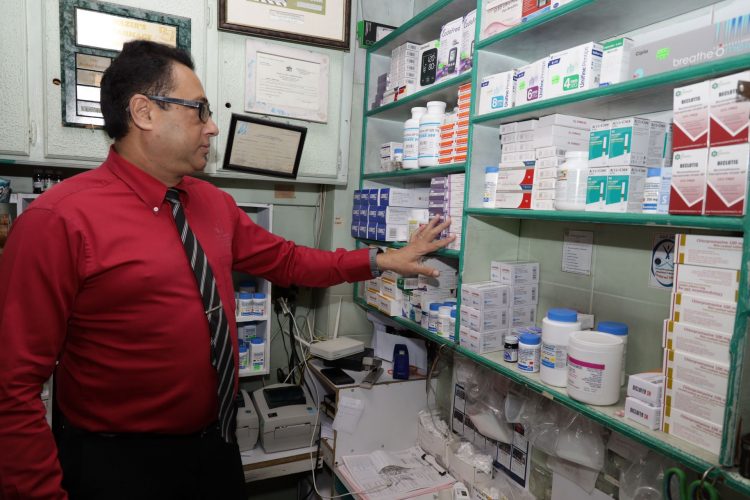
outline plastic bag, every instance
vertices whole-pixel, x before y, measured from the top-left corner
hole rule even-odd
[[[573,416],[559,421],[564,425],[561,425],[555,451],[557,456],[564,459],[598,471],[603,470],[606,450],[602,427],[591,420],[577,413],[567,412]]]
[[[565,409],[550,400],[534,394],[531,401],[525,405],[519,418],[525,429],[529,440],[532,446],[551,456],[556,456],[556,445],[558,440],[560,416]]]
[[[508,422],[505,416],[505,399],[507,392],[508,381],[496,373],[482,368],[478,373],[477,383],[472,386],[472,390],[467,392],[467,406],[466,411],[476,429],[484,436],[496,441],[510,444],[513,440],[513,427]]]
[[[620,476],[620,485],[619,496],[620,500],[661,500],[664,475],[664,471],[672,465],[662,456],[650,450],[649,453],[641,460],[632,464],[623,470]]]

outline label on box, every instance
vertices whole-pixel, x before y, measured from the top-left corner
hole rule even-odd
[[[677,380],[681,380],[704,390],[718,394],[726,394],[728,384],[729,364],[723,363],[696,356],[692,356],[678,351],[665,350],[664,359],[665,377]]]
[[[724,269],[683,264],[676,266],[674,292],[692,295],[723,302],[737,302],[740,276],[740,270]]]
[[[737,304],[733,302],[724,302],[707,299],[698,296],[694,296],[680,293],[673,294],[672,313],[672,320],[678,322],[682,322],[709,329],[727,333],[733,332]]]
[[[710,330],[685,323],[680,323],[665,319],[664,326],[663,345],[666,349],[678,351],[691,355],[708,358],[723,363],[730,363],[729,351],[732,334]]]
[[[514,78],[515,82],[515,106],[519,106],[531,102],[535,102],[543,98],[543,83],[547,59],[546,57],[528,65],[519,68]]]
[[[670,191],[669,214],[686,214],[699,215],[703,213],[706,185],[706,176],[708,161],[708,149],[699,149],[680,151],[674,153],[672,172],[672,183]]]
[[[672,408],[669,413],[664,415],[663,431],[683,439],[716,455],[720,454],[723,431],[722,426],[716,424],[686,412]]]
[[[714,423],[723,427],[724,416],[726,407],[726,400],[724,396],[703,390],[687,383],[670,379],[667,379],[665,389],[664,406],[666,411],[669,412],[673,409],[684,411]]]
[[[737,85],[739,80],[750,81],[750,70],[739,73],[726,76],[712,80],[709,100],[710,112],[710,121],[709,142],[712,147],[748,143],[749,138],[748,131],[750,124],[750,100],[737,98]]]
[[[704,209],[705,215],[726,215],[741,216],[745,214],[747,188],[748,180],[748,164],[750,160],[750,143],[740,144],[713,148],[709,149],[707,172],[706,195]]]
[[[708,144],[709,118],[709,110],[708,106],[710,81],[705,81],[684,87],[674,89],[673,146],[674,151],[693,149],[706,148]]]
[[[678,234],[675,239],[677,245],[676,252],[676,264],[687,264],[738,270],[741,266],[743,238],[739,237],[690,234]]]

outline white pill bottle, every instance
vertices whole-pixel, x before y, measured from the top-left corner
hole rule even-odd
[[[593,331],[579,331],[571,334],[569,340],[567,393],[572,398],[585,403],[603,406],[617,404],[620,394],[620,378],[623,348],[623,340],[619,336],[603,334]]]
[[[438,165],[440,134],[440,127],[443,125],[445,114],[446,103],[441,101],[431,101],[427,103],[427,113],[421,116],[419,123],[419,152],[418,163],[419,167],[429,167]]]
[[[404,126],[403,149],[403,154],[402,169],[415,169],[419,168],[419,137],[420,119],[427,112],[427,108],[423,107],[415,107],[411,109],[411,118],[405,121]]]
[[[547,315],[542,321],[542,344],[541,348],[540,377],[543,382],[556,387],[565,387],[567,383],[567,361],[569,336],[573,332],[581,330],[581,323],[577,317],[577,312],[571,309],[561,308],[553,308],[548,310]]]

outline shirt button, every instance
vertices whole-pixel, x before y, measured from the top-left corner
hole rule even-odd
[[[159,207],[153,207],[153,211],[154,213],[158,213],[159,211]]]

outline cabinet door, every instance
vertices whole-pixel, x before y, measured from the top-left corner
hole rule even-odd
[[[27,39],[25,5],[24,0],[5,0],[3,4],[3,14],[0,18],[0,63],[3,75],[0,79],[0,108],[2,115],[0,122],[0,154],[18,155],[29,156],[29,129],[27,57]]]
[[[52,80],[61,78],[60,54],[60,16],[58,2],[46,1],[44,5],[44,70],[45,118],[45,146],[44,157],[49,158],[75,160],[102,161],[106,156],[111,142],[103,130],[62,126],[62,87],[54,84]],[[147,0],[118,0],[117,5],[139,9],[161,12],[165,14],[191,18],[191,50],[198,75],[202,80],[205,75],[206,21],[207,9],[206,0],[195,0],[187,2],[183,0],[162,0],[157,3]]]

